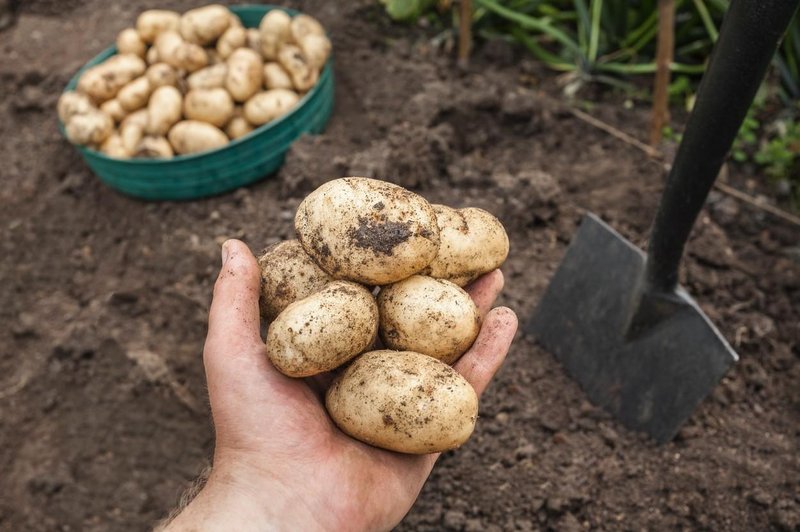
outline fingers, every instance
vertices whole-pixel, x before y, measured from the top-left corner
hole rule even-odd
[[[478,337],[471,348],[453,367],[462,374],[473,387],[479,396],[483,393],[492,378],[504,361],[517,329],[517,317],[511,309],[504,307],[499,307],[490,311],[487,315]]]
[[[472,298],[479,310],[481,317],[484,318],[492,307],[495,300],[502,290],[504,285],[504,278],[501,270],[495,270],[480,277],[465,288]]]

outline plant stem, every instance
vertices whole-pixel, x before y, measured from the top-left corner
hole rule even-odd
[[[675,9],[674,0],[658,0],[659,25],[656,58],[657,71],[654,78],[652,115],[649,139],[651,146],[655,147],[661,142],[663,125],[669,121],[668,90],[670,76],[670,65],[672,60],[674,45],[674,25]]]
[[[468,66],[472,39],[471,31],[472,19],[472,0],[461,0],[460,7],[459,34],[458,59],[458,63],[461,68],[465,68]]]

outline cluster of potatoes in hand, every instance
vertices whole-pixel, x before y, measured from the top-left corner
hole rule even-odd
[[[328,414],[342,431],[359,440],[392,451],[421,454],[448,450],[462,445],[473,431],[477,417],[478,399],[470,384],[450,366],[473,345],[482,325],[479,311],[463,286],[503,264],[510,244],[502,224],[488,212],[475,208],[455,209],[442,205],[430,205],[424,198],[394,184],[368,178],[348,177],[328,182],[310,194],[299,206],[295,219],[296,240],[284,241],[269,248],[258,258],[262,273],[261,315],[270,324],[266,336],[266,353],[276,369],[293,378],[308,377],[336,370],[338,374],[325,395]],[[378,336],[385,349],[376,347]]]
[[[77,90],[64,93],[58,102],[58,113],[71,143],[92,147],[114,158],[164,158],[218,148],[287,113],[315,85],[331,51],[331,44],[319,22],[308,15],[291,16],[279,9],[269,10],[257,28],[244,29],[240,19],[224,6],[213,4],[182,13],[164,10],[151,10],[140,13],[135,28],[124,29],[117,37],[117,55],[85,71],[78,80]]]

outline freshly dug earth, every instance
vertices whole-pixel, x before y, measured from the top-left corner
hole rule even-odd
[[[54,103],[71,74],[145,8],[158,6],[186,10],[200,1],[19,1],[16,25],[0,34],[0,161],[0,247],[0,506],[0,530],[142,530],[164,516],[207,462],[213,445],[201,358],[209,302],[219,260],[219,244],[229,236],[244,239],[254,251],[293,234],[293,214],[301,198],[325,179],[349,174],[378,176],[418,190],[433,202],[484,208],[498,215],[510,232],[511,248],[502,303],[513,307],[525,322],[559,262],[583,212],[595,211],[638,245],[643,245],[662,183],[663,169],[638,151],[577,120],[552,99],[554,78],[496,42],[478,49],[470,72],[458,74],[448,54],[431,47],[433,31],[390,26],[374,3],[293,2],[320,19],[332,33],[336,53],[337,105],[327,134],[298,142],[278,176],[248,189],[193,203],[146,203],[126,198],[100,184],[56,129]],[[672,529],[793,530],[800,526],[800,283],[797,231],[729,198],[713,194],[690,242],[682,281],[739,352],[741,360],[671,444],[659,447],[622,427],[590,404],[553,358],[520,332],[503,370],[483,398],[476,434],[461,450],[444,455],[400,530]],[[647,110],[600,103],[592,112],[631,133],[645,132]]]

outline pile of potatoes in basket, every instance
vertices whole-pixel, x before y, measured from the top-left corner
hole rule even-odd
[[[245,29],[240,19],[224,6],[213,4],[180,14],[174,11],[150,10],[139,14],[135,28],[124,29],[117,37],[117,54],[80,75],[76,91],[65,92],[58,102],[58,113],[71,143],[92,147],[114,158],[164,158],[218,148],[287,113],[315,85],[331,51],[331,44],[319,22],[312,17],[301,14],[292,17],[280,9],[272,9],[263,17],[258,28]]]
[[[295,219],[296,240],[283,241],[267,249],[258,259],[262,274],[261,315],[269,325],[266,337],[266,352],[272,364],[285,375],[296,378],[308,377],[336,370],[338,374],[325,396],[328,414],[342,431],[359,440],[392,451],[423,454],[455,448],[464,443],[473,431],[477,417],[478,398],[469,383],[450,366],[473,344],[480,330],[482,317],[463,286],[504,263],[510,244],[502,224],[488,212],[475,208],[454,209],[443,205],[432,205],[420,196],[394,184],[368,178],[352,177],[331,180],[307,196],[298,208]],[[376,345],[379,336],[383,349]]]

